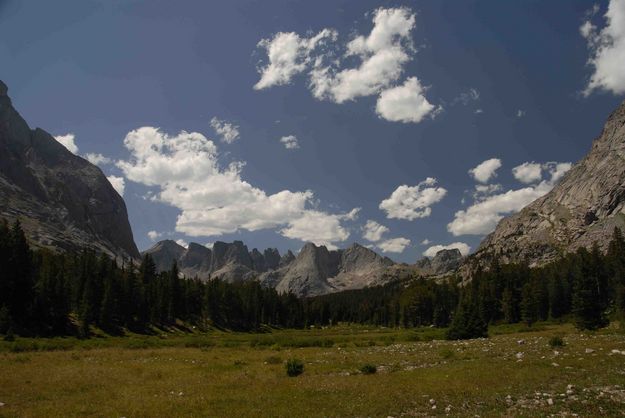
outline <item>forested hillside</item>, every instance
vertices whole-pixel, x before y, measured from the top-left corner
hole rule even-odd
[[[602,254],[596,245],[590,252],[583,248],[543,267],[531,269],[521,264],[500,265],[495,262],[486,270],[477,270],[469,284],[462,286],[456,277],[435,280],[418,277],[386,285],[309,298],[300,298],[265,287],[255,280],[239,283],[227,283],[219,280],[203,281],[183,278],[174,262],[169,271],[157,273],[154,261],[147,254],[138,267],[127,261],[120,265],[114,260],[89,250],[74,254],[31,249],[18,222],[10,225],[4,220],[0,225],[0,332],[8,339],[15,333],[22,335],[77,335],[87,337],[93,325],[110,333],[121,333],[125,329],[148,333],[153,327],[194,326],[204,330],[213,327],[237,330],[260,330],[263,326],[295,328],[348,322],[394,327],[449,326],[449,338],[467,338],[487,335],[487,324],[524,322],[530,325],[539,320],[571,318],[580,329],[595,329],[606,325],[610,317],[621,316],[625,310],[625,241],[620,230],[616,228],[606,254]]]

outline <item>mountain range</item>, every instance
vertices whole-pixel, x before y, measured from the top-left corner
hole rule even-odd
[[[262,253],[255,248],[250,251],[242,241],[235,241],[231,243],[215,242],[211,249],[193,242],[186,248],[171,240],[165,240],[157,243],[142,254],[151,256],[160,272],[170,269],[175,260],[180,272],[190,278],[196,277],[203,280],[218,279],[232,282],[256,279],[266,286],[274,288],[281,292],[291,292],[300,296],[311,296],[383,284],[408,275],[441,275],[457,269],[461,265],[462,256],[457,249],[442,250],[431,259],[425,258],[412,265],[394,263],[390,258],[381,256],[372,250],[356,243],[346,249],[332,250],[310,243],[305,244],[296,256],[290,251],[281,256],[276,248],[265,249]]]
[[[357,243],[345,249],[332,250],[308,242],[296,255],[289,251],[282,255],[274,248],[249,250],[243,242],[215,242],[211,249],[193,242],[185,248],[170,240],[160,241],[141,255],[134,242],[124,201],[97,166],[69,151],[51,135],[40,128],[32,129],[13,107],[6,84],[0,82],[0,217],[12,221],[19,220],[32,246],[59,251],[73,251],[88,248],[115,258],[139,261],[142,255],[151,254],[159,271],[167,270],[176,262],[182,274],[204,280],[219,279],[231,282],[257,279],[266,286],[303,296],[311,296],[381,284],[406,277],[443,275],[459,270],[467,279],[475,267],[487,267],[495,257],[500,263],[525,262],[532,266],[542,265],[581,246],[589,248],[595,243],[604,251],[615,227],[625,228],[625,101],[610,115],[600,135],[594,140],[590,152],[567,172],[552,190],[517,213],[501,220],[494,231],[485,238],[475,253],[464,259],[458,250],[442,250],[431,259],[425,258],[413,264],[399,264]]]

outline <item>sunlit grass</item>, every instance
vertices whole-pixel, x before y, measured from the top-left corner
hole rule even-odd
[[[583,416],[618,415],[625,405],[624,383],[625,355],[615,354],[611,350],[625,350],[625,336],[614,328],[591,334],[580,334],[568,325],[543,324],[521,333],[505,328],[492,330],[493,338],[460,342],[431,339],[445,331],[433,329],[407,330],[352,326],[310,330],[277,330],[261,335],[217,331],[191,335],[105,337],[88,340],[66,339],[24,340],[1,344],[0,365],[0,416],[66,417],[71,416],[141,417],[212,416],[236,417],[259,416],[421,416],[426,415],[479,416],[543,416],[564,411],[574,412]],[[285,362],[293,357],[304,362],[304,373],[296,377],[287,377]],[[548,341],[556,334],[566,341],[565,347],[551,348]],[[568,384],[575,385],[575,394],[562,398]],[[362,373],[363,365],[375,367],[376,373]],[[16,353],[11,344],[23,344],[27,348]],[[33,343],[39,344],[35,351],[27,351]]]

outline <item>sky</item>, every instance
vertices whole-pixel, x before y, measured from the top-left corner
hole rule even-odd
[[[163,238],[209,245],[216,241],[242,240],[250,247],[298,251],[306,241],[341,249],[356,241],[398,261],[411,262],[451,246],[466,254],[476,250],[484,236],[493,230],[499,220],[548,192],[565,172],[589,150],[608,116],[625,97],[625,0],[587,1],[562,0],[544,1],[227,1],[32,1],[0,0],[0,77],[7,85],[15,107],[31,126],[46,129],[70,150],[98,165],[125,200],[136,243],[142,251]]]

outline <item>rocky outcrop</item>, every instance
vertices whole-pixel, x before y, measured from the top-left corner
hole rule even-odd
[[[357,289],[385,283],[389,276],[385,274],[388,267],[394,265],[393,261],[386,257],[382,257],[373,251],[358,244],[354,244],[345,250],[330,251],[324,246],[317,246],[309,242],[302,249],[295,259],[288,264],[274,271],[268,272],[259,276],[259,280],[265,285],[276,288],[280,292],[291,292],[299,296],[311,296],[352,289]]]
[[[496,256],[500,263],[526,262],[532,265],[541,265],[564,253],[576,250],[579,246],[590,247],[595,242],[605,251],[615,227],[625,228],[625,101],[609,117],[600,136],[595,140],[589,153],[569,171],[549,193],[533,202],[518,213],[502,220],[493,233],[486,237],[476,252],[468,261],[469,265],[486,264]]]
[[[69,151],[48,133],[39,128],[32,130],[13,107],[5,84],[0,81],[0,217],[12,221],[19,219],[32,246],[57,250],[77,250],[89,248],[116,258],[139,258],[139,253],[134,242],[125,204],[99,168]]]
[[[190,243],[186,249],[172,240],[165,240],[157,243],[142,254],[150,254],[155,262],[158,271],[165,271],[171,268],[172,264],[176,261],[180,272],[190,278],[196,277],[204,280],[213,279],[219,279],[230,282],[243,281],[256,278],[259,274],[278,267],[281,259],[278,249],[268,249],[261,253],[256,248],[251,251],[240,241],[234,241],[233,243],[215,242],[211,249],[196,243]]]
[[[458,249],[452,248],[454,249],[444,249],[439,251],[430,259],[429,257],[425,257],[415,263],[414,267],[416,268],[421,275],[428,276],[438,276],[451,273],[457,270],[461,265],[463,261],[463,257]]]

